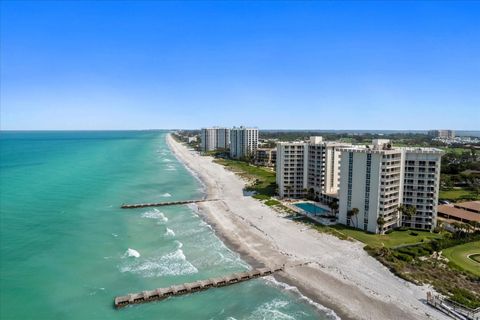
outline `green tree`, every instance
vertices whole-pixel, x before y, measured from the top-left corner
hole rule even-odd
[[[358,217],[359,209],[357,208],[352,208],[351,211],[351,216],[352,218],[355,217],[356,223],[355,222],[355,227],[359,228],[358,227]]]
[[[380,215],[377,219],[377,224],[382,235],[384,232],[383,227],[385,224],[385,220],[383,216],[384,215]]]
[[[335,201],[333,201],[328,204],[330,205],[328,205],[332,212],[334,216],[335,216],[339,207],[338,203]]]

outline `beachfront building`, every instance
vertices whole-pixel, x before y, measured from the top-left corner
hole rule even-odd
[[[307,173],[306,168],[308,168],[308,157],[306,156],[307,150],[307,143],[301,142],[279,142],[277,145],[276,181],[278,186],[279,196],[282,198],[300,198],[306,196],[307,184]]]
[[[242,126],[240,127],[235,127],[230,130],[230,157],[234,159],[244,159],[255,156],[258,144],[258,128],[246,128]]]
[[[277,144],[277,161],[276,170],[277,182],[280,197],[285,198],[298,198],[309,196],[320,201],[327,203],[335,200],[338,189],[338,184],[340,155],[339,148],[350,146],[350,144],[324,141],[321,136],[311,137],[308,142],[281,142]]]
[[[217,150],[226,150],[229,148],[230,140],[230,129],[217,127],[210,128],[202,128],[200,136],[201,138],[201,142],[200,146],[202,152],[205,152]]]
[[[392,147],[389,140],[381,139],[375,139],[372,146],[354,146],[340,149],[341,153],[339,195],[339,223],[355,227],[373,233],[384,232],[400,226],[410,227],[427,230],[432,230],[436,225],[436,207],[438,200],[441,150],[430,148],[396,148]],[[405,210],[409,207],[415,207],[416,211],[413,215],[411,210]],[[404,212],[398,208],[405,208]]]
[[[256,150],[255,163],[258,165],[270,167],[274,167],[276,162],[276,152],[277,152],[276,148],[259,148]]]
[[[408,217],[402,214],[402,225],[406,227],[410,227],[418,229],[432,230],[436,227],[438,197],[440,184],[440,176],[442,151],[434,148],[404,148],[404,157],[403,198],[403,204],[416,207],[416,212],[412,217]]]

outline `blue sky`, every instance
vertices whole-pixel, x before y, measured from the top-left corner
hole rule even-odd
[[[471,130],[480,129],[480,2],[233,2],[129,2],[125,1],[79,2],[1,1],[1,106],[0,129],[112,129],[191,128],[214,125],[247,125],[261,128],[322,129],[415,129],[447,128]]]

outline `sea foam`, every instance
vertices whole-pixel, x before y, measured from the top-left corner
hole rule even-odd
[[[134,249],[128,248],[126,252],[124,253],[123,257],[133,257],[138,258],[140,257],[140,253],[138,251]]]
[[[295,319],[295,317],[289,315],[281,311],[282,309],[286,308],[290,302],[279,299],[275,299],[271,301],[264,303],[254,310],[250,317],[246,319],[279,319],[283,320],[283,319],[287,320]]]
[[[156,219],[157,219],[163,222],[168,222],[168,218],[164,215],[164,213],[155,208],[152,210],[150,210],[143,213],[142,216],[143,218]]]
[[[166,228],[166,231],[164,235],[167,236],[173,237],[175,236],[175,232],[171,229],[170,228]]]
[[[198,272],[197,268],[189,262],[181,249],[177,249],[177,250],[162,256],[150,258],[142,260],[135,260],[120,267],[120,272],[129,272],[140,275],[144,277],[174,276],[190,274],[193,274]]]
[[[317,309],[325,313],[326,313],[329,318],[330,319],[341,320],[341,319],[333,310],[329,309],[307,297],[301,294],[297,287],[289,285],[285,283],[277,281],[273,276],[270,276],[262,278],[264,279],[269,283],[278,288],[283,289],[283,290],[292,292],[295,294],[302,300],[313,306]]]

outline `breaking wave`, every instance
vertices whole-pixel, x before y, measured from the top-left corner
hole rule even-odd
[[[287,320],[294,319],[296,318],[281,311],[281,310],[288,306],[290,302],[279,299],[275,299],[271,301],[264,303],[254,310],[254,312],[246,319],[276,319]]]
[[[175,236],[175,232],[171,229],[170,228],[166,228],[165,236],[175,237],[173,236]]]
[[[156,219],[157,219],[164,222],[168,222],[168,218],[164,215],[164,213],[155,208],[152,210],[150,210],[143,213],[142,216],[143,218]]]
[[[134,249],[128,248],[124,254],[123,256],[124,258],[129,257],[133,257],[138,258],[140,257],[140,253],[136,250]]]
[[[342,320],[333,310],[329,309],[307,297],[301,294],[297,287],[289,285],[285,283],[277,281],[273,276],[264,277],[264,279],[272,285],[283,290],[292,292],[297,295],[300,299],[313,306],[318,310],[327,315],[329,319]]]
[[[175,251],[159,257],[150,258],[142,260],[137,260],[120,267],[120,272],[128,272],[140,275],[144,277],[174,276],[190,274],[193,274],[198,272],[197,268],[188,261],[185,256],[183,251],[180,248]]]

